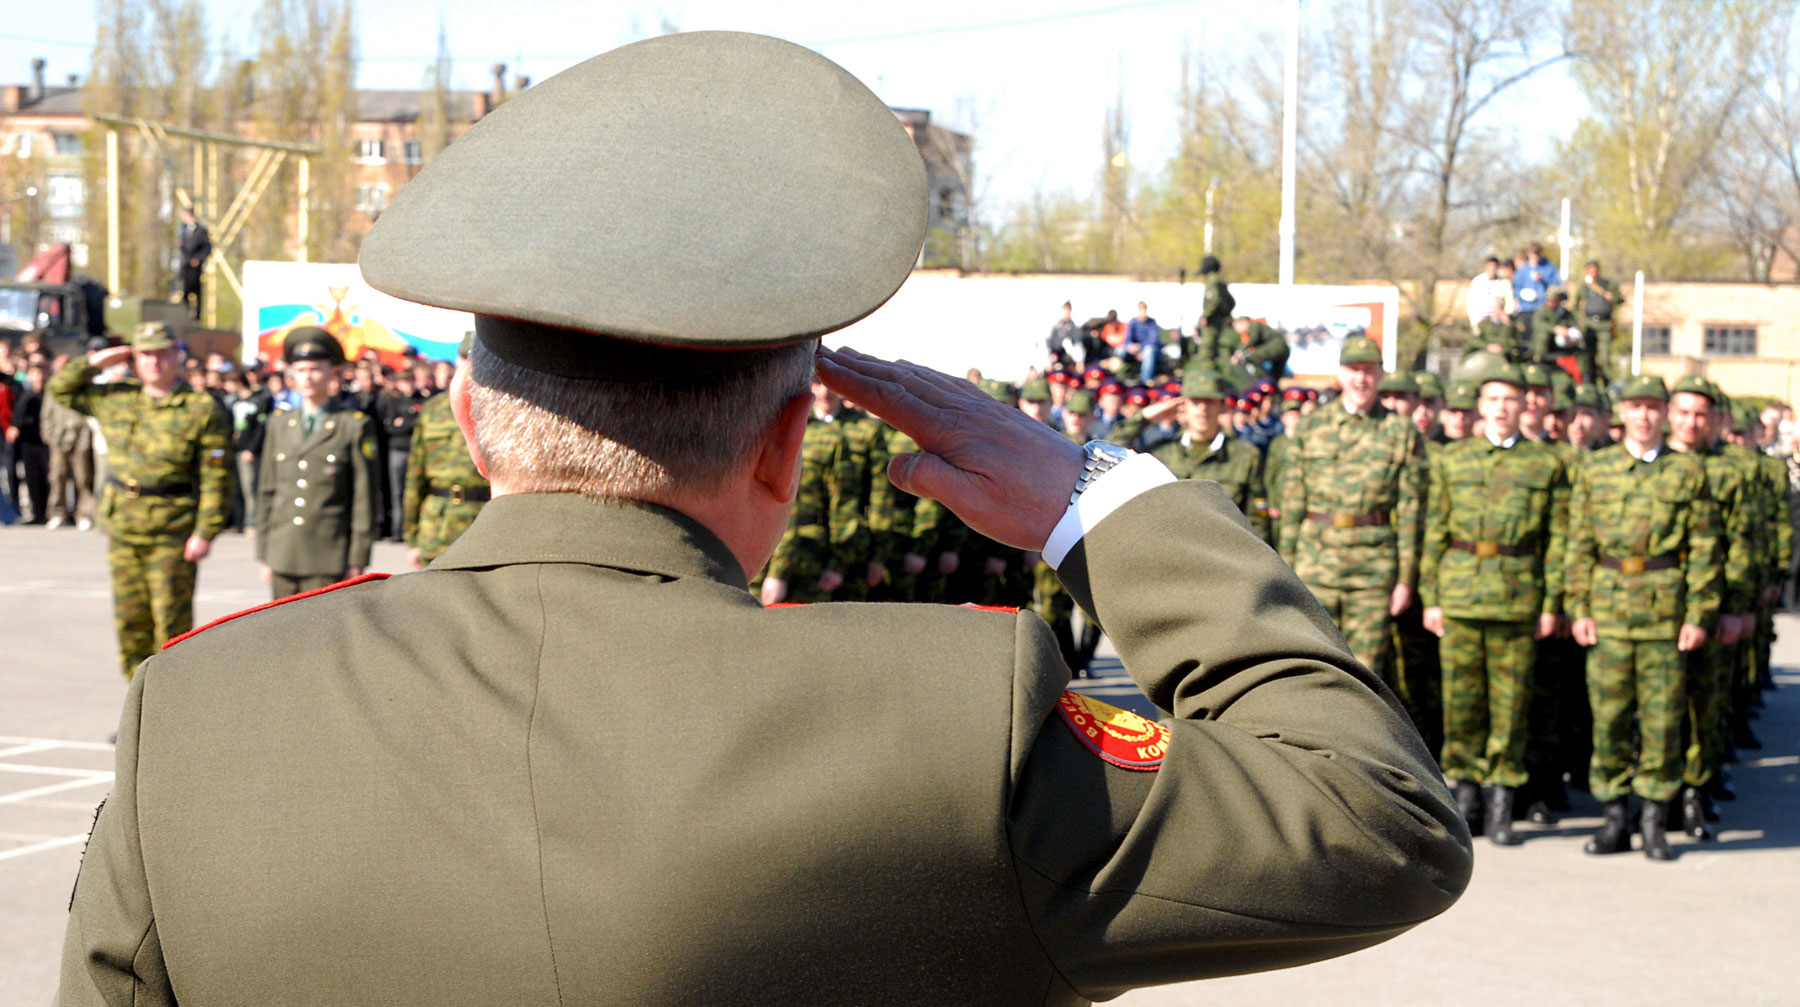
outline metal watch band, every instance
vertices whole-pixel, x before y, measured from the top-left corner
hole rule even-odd
[[[1080,496],[1084,492],[1105,473],[1129,458],[1132,452],[1122,446],[1099,440],[1090,440],[1084,446],[1084,466],[1069,500],[1071,505],[1075,504]]]

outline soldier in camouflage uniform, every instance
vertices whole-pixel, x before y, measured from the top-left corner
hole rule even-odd
[[[1051,627],[1065,662],[1077,677],[1083,675],[1092,660],[1100,638],[1100,630],[1091,618],[1084,619],[1078,635],[1073,620],[1076,608],[1072,597],[1063,587],[1053,568],[1034,552],[1030,556],[1033,561],[1031,609]],[[1084,391],[1071,396],[1065,404],[1065,416],[1073,409],[1076,415],[1089,415],[1092,404]],[[1077,444],[1086,444],[1085,430],[1072,430],[1065,427],[1063,434]]]
[[[1443,409],[1438,414],[1443,443],[1450,443],[1470,436],[1474,426],[1477,403],[1475,382],[1468,380],[1457,380],[1450,385],[1446,392]],[[1428,441],[1428,461],[1435,458]]]
[[[418,414],[411,442],[403,496],[403,539],[409,548],[408,560],[417,569],[433,561],[468,527],[491,496],[490,484],[476,467],[465,438],[454,417],[448,394],[440,393],[427,400]],[[465,366],[471,340],[466,336],[459,351],[459,366]]]
[[[871,588],[869,600],[910,602],[917,599],[919,581],[927,566],[927,557],[934,555],[935,529],[941,505],[902,491],[887,478],[887,463],[894,457],[919,451],[911,437],[886,424],[880,425],[871,449],[867,513],[872,561],[882,564],[885,575],[879,585]]]
[[[1381,375],[1381,351],[1371,338],[1347,338],[1341,351],[1339,381],[1345,391],[1336,403],[1318,410],[1302,424],[1289,454],[1280,503],[1279,539],[1281,556],[1301,577],[1336,622],[1356,656],[1377,673],[1387,673],[1391,618],[1411,605],[1417,576],[1427,466],[1422,441],[1409,418],[1386,411],[1374,398]]]
[[[122,671],[127,678],[169,640],[192,629],[197,566],[226,522],[233,488],[229,419],[211,395],[181,380],[179,348],[167,325],[147,322],[137,328],[131,347],[115,347],[73,359],[49,381],[48,392],[56,402],[98,421],[109,448],[110,466],[100,505],[100,519],[109,534],[109,560]],[[135,378],[104,384],[93,383],[99,372],[125,361],[132,364]]]
[[[1755,409],[1746,407],[1742,428],[1745,432],[1747,448],[1756,462],[1763,487],[1766,519],[1761,582],[1764,586],[1758,599],[1757,616],[1751,639],[1753,666],[1748,672],[1744,686],[1743,701],[1747,708],[1761,704],[1760,689],[1766,686],[1772,688],[1771,657],[1774,638],[1774,615],[1781,597],[1783,584],[1793,567],[1793,508],[1785,461],[1755,448],[1760,419]],[[1747,716],[1743,722],[1741,747],[1756,748],[1761,746],[1751,732]]]
[[[1438,638],[1423,627],[1423,604],[1415,596],[1405,610],[1394,616],[1390,628],[1390,658],[1389,681],[1415,725],[1434,752],[1442,745],[1441,669]],[[1431,428],[1435,423],[1436,409],[1424,406],[1423,379],[1429,377],[1435,387],[1436,375],[1422,375],[1399,370],[1383,377],[1377,388],[1382,408],[1406,418],[1420,434],[1427,456],[1427,468],[1433,462]]]
[[[839,530],[847,500],[855,500],[862,490],[854,482],[857,476],[845,444],[843,427],[833,421],[842,404],[837,394],[816,380],[812,383],[813,407],[804,432],[799,482],[791,518],[756,589],[764,604],[828,602],[844,581],[845,560],[851,555],[867,555],[867,546]]]
[[[1264,478],[1269,526],[1268,542],[1275,546],[1280,515],[1279,504],[1287,462],[1296,431],[1304,418],[1303,410],[1307,398],[1301,389],[1290,388],[1283,395],[1279,413],[1284,430],[1269,442],[1264,459]]]
[[[844,403],[832,419],[842,428],[844,444],[842,491],[836,503],[833,522],[834,552],[839,558],[845,579],[835,596],[836,600],[865,601],[887,575],[885,564],[874,554],[868,514],[873,478],[878,472],[884,479],[887,460],[883,424],[849,403]]]
[[[1128,448],[1135,447],[1143,429],[1179,412],[1184,432],[1178,440],[1159,444],[1148,452],[1164,463],[1179,479],[1208,479],[1218,483],[1260,537],[1269,542],[1268,501],[1263,479],[1263,457],[1247,440],[1230,436],[1221,423],[1227,389],[1223,380],[1211,371],[1189,370],[1181,385],[1181,397],[1166,399],[1121,422],[1107,440]]]
[[[1196,326],[1196,348],[1188,365],[1222,370],[1230,365],[1230,357],[1239,347],[1232,323],[1235,299],[1230,292],[1218,259],[1208,254],[1201,263],[1199,278],[1203,285],[1202,321]]]
[[[1669,451],[1662,437],[1668,394],[1660,378],[1639,376],[1626,384],[1620,410],[1625,426],[1625,441],[1595,453],[1577,471],[1570,507],[1564,600],[1576,642],[1590,649],[1586,673],[1595,726],[1589,788],[1603,803],[1605,822],[1586,848],[1591,855],[1629,850],[1628,796],[1634,792],[1645,802],[1639,821],[1646,855],[1655,860],[1674,859],[1665,836],[1665,806],[1680,790],[1684,759],[1681,729],[1685,711],[1684,654],[1702,646],[1720,605],[1721,567],[1718,558],[1718,511],[1707,490],[1705,469],[1699,459]]]
[[[1448,444],[1431,466],[1420,580],[1424,628],[1441,638],[1443,733],[1441,766],[1455,784],[1458,803],[1473,832],[1481,832],[1481,785],[1487,786],[1485,832],[1496,846],[1520,842],[1512,827],[1513,791],[1526,782],[1527,717],[1535,643],[1554,632],[1560,611],[1563,555],[1569,485],[1560,455],[1551,447],[1524,439],[1518,432],[1525,382],[1516,365],[1494,367],[1480,386],[1479,410],[1485,422],[1483,436]]]
[[[1669,448],[1699,459],[1705,468],[1708,491],[1720,509],[1721,601],[1716,631],[1703,647],[1686,655],[1687,740],[1681,797],[1682,830],[1697,841],[1712,838],[1706,823],[1705,791],[1721,768],[1730,728],[1731,675],[1740,664],[1741,641],[1751,632],[1760,585],[1756,579],[1755,524],[1760,514],[1755,505],[1754,472],[1716,445],[1716,412],[1720,393],[1709,381],[1689,376],[1676,385],[1671,398]]]

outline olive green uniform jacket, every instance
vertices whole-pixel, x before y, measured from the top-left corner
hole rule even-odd
[[[299,409],[276,413],[266,424],[259,474],[256,548],[258,560],[277,573],[292,577],[333,576],[368,565],[372,543],[379,483],[374,461],[377,453],[375,423],[363,413],[326,405],[312,434],[305,434]]]
[[[303,598],[207,629],[147,661],[130,686],[121,723],[114,788],[85,853],[65,945],[59,1003],[437,1004],[1075,1004],[1138,986],[1298,964],[1369,947],[1445,910],[1470,877],[1469,838],[1428,752],[1380,682],[1358,666],[1312,598],[1213,485],[1182,481],[1137,495],[1094,527],[1060,565],[1064,584],[1115,640],[1127,671],[1166,715],[1168,736],[1129,715],[1103,734],[1036,615],[941,606],[832,604],[762,609],[730,551],[704,527],[672,510],[554,495],[501,496],[430,569]],[[1146,762],[1136,770],[1102,759],[1091,745]]]
[[[108,482],[102,489],[98,519],[111,536],[127,543],[144,544],[194,536],[211,541],[224,527],[234,486],[229,418],[211,395],[181,382],[166,397],[150,397],[135,378],[98,385],[93,380],[100,372],[84,358],[74,358],[51,378],[46,390],[57,403],[98,420],[108,446]],[[138,494],[114,484],[112,480],[145,488],[185,488],[185,492]]]

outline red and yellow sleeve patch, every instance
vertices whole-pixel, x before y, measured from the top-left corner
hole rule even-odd
[[[1105,761],[1126,769],[1141,771],[1157,771],[1169,745],[1169,731],[1165,725],[1147,719],[1131,711],[1115,707],[1072,690],[1065,690],[1056,707],[1065,725],[1095,754]]]

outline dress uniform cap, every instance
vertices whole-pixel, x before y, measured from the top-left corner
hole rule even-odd
[[[1417,390],[1422,398],[1431,399],[1440,399],[1444,397],[1444,387],[1438,375],[1432,372],[1424,372],[1416,375]]]
[[[1149,390],[1141,386],[1133,386],[1126,391],[1125,396],[1127,402],[1138,405],[1146,405],[1150,401]]]
[[[134,350],[151,351],[169,349],[177,346],[177,341],[172,330],[165,322],[141,322],[134,331],[131,345]]]
[[[1694,376],[1687,376],[1678,381],[1672,389],[1670,394],[1691,393],[1700,395],[1717,404],[1718,400],[1716,387],[1706,379]]]
[[[1051,400],[1050,384],[1046,379],[1038,378],[1025,383],[1020,394],[1021,401],[1032,402],[1047,402]]]
[[[892,111],[852,75],[818,53],[776,38],[736,32],[698,32],[650,38],[594,57],[527,90],[483,118],[402,189],[361,245],[360,265],[369,285],[405,300],[475,313],[482,346],[517,366],[573,377],[636,382],[724,373],[861,319],[886,302],[905,281],[922,245],[926,222],[926,171],[915,144]]]
[[[1221,400],[1227,397],[1227,389],[1218,375],[1208,371],[1195,369],[1190,371],[1184,376],[1181,386],[1181,396],[1191,399],[1212,399]]]
[[[1077,391],[1069,396],[1065,402],[1063,408],[1065,412],[1080,414],[1091,414],[1095,408],[1092,394],[1086,391]]]
[[[1625,383],[1620,397],[1621,401],[1639,398],[1649,398],[1667,402],[1670,395],[1661,377],[1653,375],[1641,375],[1629,379]]]
[[[1416,379],[1412,372],[1400,370],[1385,375],[1378,384],[1378,393],[1417,394],[1418,390]]]
[[[330,332],[315,326],[302,326],[291,331],[283,340],[283,359],[289,363],[306,360],[318,360],[338,364],[345,363],[345,357],[341,343]]]
[[[1352,336],[1345,340],[1340,353],[1340,364],[1365,363],[1382,363],[1383,359],[1380,347],[1374,340],[1364,336]]]
[[[1101,395],[1114,394],[1123,394],[1124,387],[1121,383],[1115,380],[1110,380],[1101,384],[1096,392]]]

